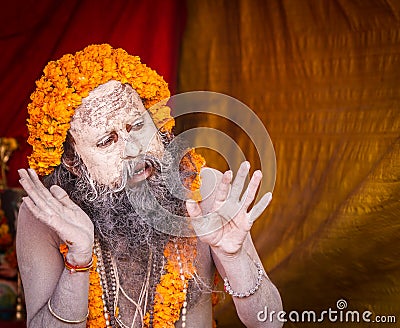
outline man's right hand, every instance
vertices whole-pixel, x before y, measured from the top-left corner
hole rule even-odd
[[[33,215],[42,222],[51,228],[56,231],[61,240],[65,242],[69,248],[67,256],[68,262],[74,265],[81,266],[87,265],[91,261],[92,255],[92,249],[94,241],[94,227],[92,222],[85,212],[69,198],[67,193],[61,187],[54,185],[48,190],[39,179],[35,171],[31,169],[20,169],[18,172],[21,178],[19,182],[26,191],[28,196],[24,198],[24,202]]]

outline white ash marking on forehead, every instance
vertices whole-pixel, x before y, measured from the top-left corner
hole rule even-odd
[[[76,110],[72,119],[79,119],[82,123],[94,126],[107,123],[108,119],[112,117],[112,113],[118,109],[124,109],[127,114],[133,110],[138,110],[138,104],[143,103],[137,92],[128,84],[123,84],[119,81],[111,80],[97,87],[92,91],[90,92],[88,96],[82,99],[82,103]],[[104,115],[104,113],[109,113],[110,115]]]

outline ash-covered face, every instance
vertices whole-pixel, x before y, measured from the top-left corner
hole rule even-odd
[[[148,112],[145,108],[138,94],[130,85],[112,80],[92,90],[87,97],[82,100],[82,104],[77,108],[71,121],[70,131],[75,143],[75,149],[86,166],[91,178],[99,184],[105,185],[111,188],[116,188],[120,185],[123,178],[124,164],[133,163],[125,167],[127,171],[127,184],[132,186],[139,182],[144,180],[152,174],[153,168],[144,163],[143,159],[146,153],[160,159],[165,151],[157,130]]]

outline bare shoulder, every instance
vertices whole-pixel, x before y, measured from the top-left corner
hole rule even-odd
[[[18,213],[17,228],[17,238],[24,237],[26,232],[31,237],[29,238],[35,237],[36,234],[45,234],[58,239],[56,234],[46,225],[36,218],[32,214],[24,202],[23,201],[20,208]]]
[[[22,203],[18,213],[16,243],[17,251],[19,260],[23,260],[24,258],[33,254],[36,256],[47,249],[58,249],[60,242],[56,233],[46,225],[33,216],[26,205]],[[18,264],[23,265],[23,262]]]
[[[17,223],[17,239],[25,238],[25,234],[34,231],[39,228],[40,221],[35,218],[29,210],[25,203],[23,201],[19,209]]]
[[[19,209],[18,216],[18,222],[21,223],[21,227],[22,229],[25,225],[25,222],[30,221],[35,221],[33,216],[32,214],[27,207],[24,201],[22,203]]]

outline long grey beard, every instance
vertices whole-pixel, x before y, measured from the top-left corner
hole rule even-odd
[[[190,176],[194,177],[195,172],[179,171],[179,161],[183,156],[182,147],[170,144],[167,148],[162,161],[150,156],[143,158],[146,163],[154,168],[154,173],[145,181],[133,187],[128,186],[129,174],[135,164],[127,161],[121,185],[116,188],[109,188],[105,186],[96,184],[90,177],[83,163],[79,163],[79,169],[82,174],[78,177],[71,173],[64,165],[60,165],[53,173],[45,178],[44,182],[47,187],[56,184],[66,190],[72,200],[84,210],[92,220],[95,226],[96,235],[99,237],[102,248],[109,250],[117,262],[123,276],[129,275],[130,279],[122,279],[131,285],[128,289],[133,291],[135,285],[139,285],[143,279],[151,253],[153,258],[153,270],[150,283],[154,287],[158,282],[163,269],[164,257],[163,253],[167,242],[176,236],[185,236],[192,235],[186,219],[187,215],[184,198],[187,192],[180,182]],[[211,290],[208,286],[201,282],[194,284],[191,281],[188,301],[190,307],[200,295],[200,290]],[[155,291],[149,293],[149,305]],[[185,242],[185,238],[180,238],[179,243]],[[136,280],[133,270],[138,275]]]
[[[173,172],[175,167],[173,160],[168,157],[161,162],[153,157],[146,157],[144,160],[147,166],[153,167],[153,174],[146,180],[137,184],[133,187],[129,187],[125,180],[118,191],[104,190],[104,187],[97,188],[97,197],[93,199],[86,199],[85,204],[92,214],[96,230],[104,241],[110,246],[113,253],[122,254],[128,254],[132,257],[138,257],[143,260],[148,258],[147,254],[150,250],[161,252],[170,237],[169,233],[174,226],[173,219],[175,215],[181,218],[182,230],[186,220],[186,213],[184,201],[176,197],[171,189],[171,177],[177,174]],[[78,184],[80,190],[94,187],[89,181],[83,181]],[[129,167],[134,167],[135,163],[127,161],[123,176],[127,177]]]
[[[74,176],[61,164],[53,174],[53,178],[47,180],[47,185],[56,183],[66,190],[72,200],[76,203],[87,213],[94,223],[96,232],[103,244],[107,245],[113,254],[124,254],[132,259],[146,262],[149,252],[158,253],[162,252],[167,241],[173,236],[184,236],[190,234],[190,229],[186,218],[187,214],[184,200],[186,191],[181,182],[182,175],[196,174],[192,172],[179,172],[179,161],[182,155],[182,147],[176,144],[167,146],[162,160],[147,155],[139,159],[153,168],[153,174],[144,181],[130,187],[128,181],[136,162],[130,161],[125,163],[121,185],[113,188],[95,183],[90,177],[85,166],[81,162],[80,167],[80,177]]]

